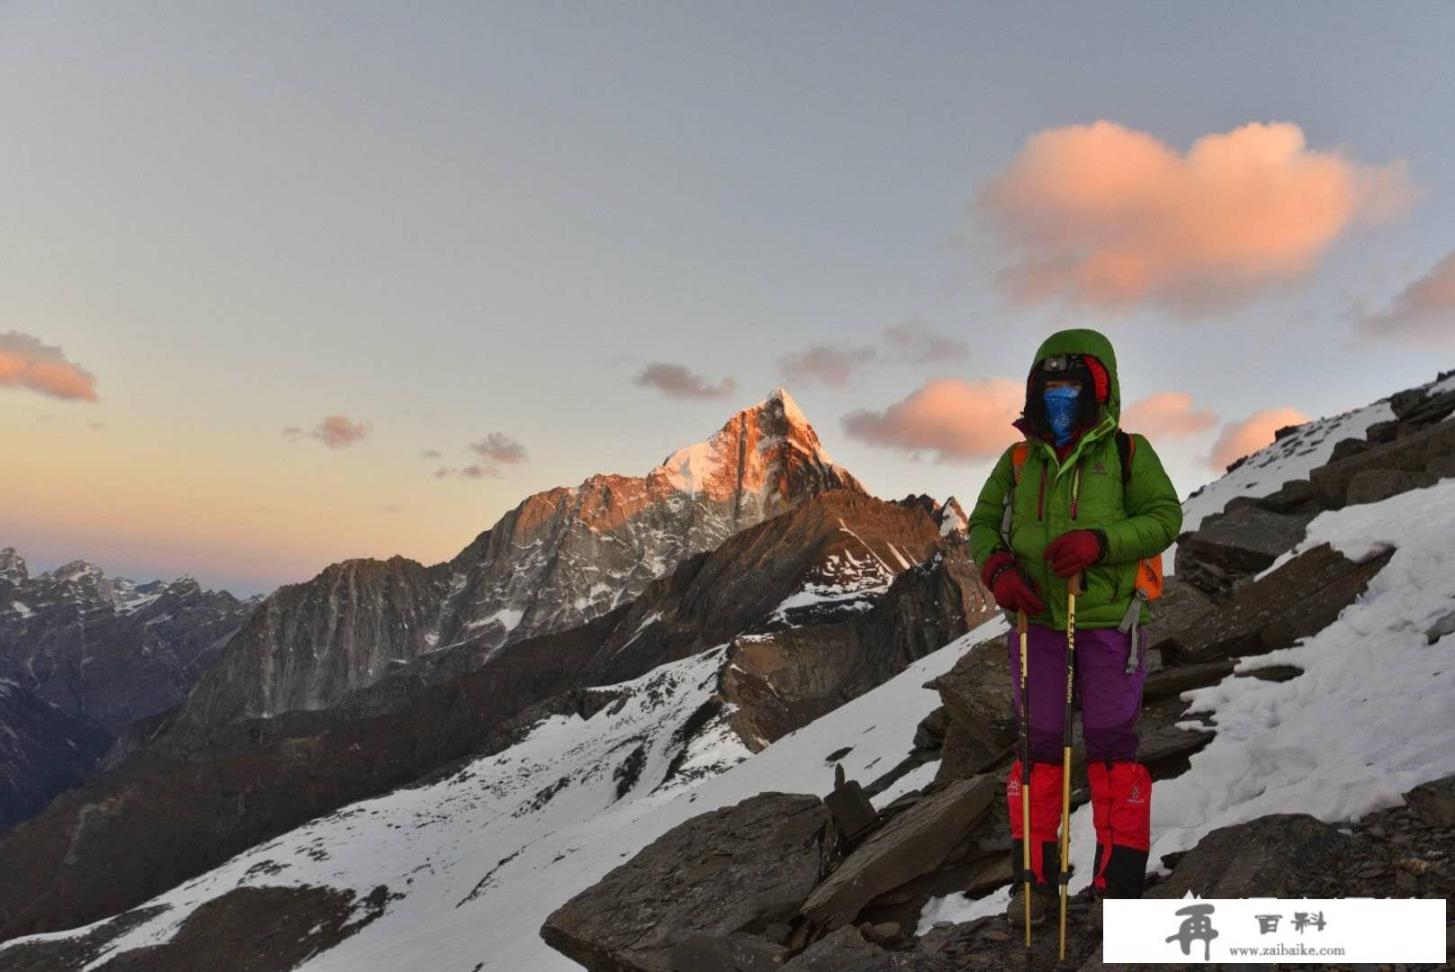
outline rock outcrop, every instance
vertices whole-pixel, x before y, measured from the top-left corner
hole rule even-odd
[[[548,918],[541,930],[542,937],[553,947],[593,972],[672,972],[685,967],[672,960],[673,948],[703,933],[727,936],[742,932],[757,934],[792,917],[826,870],[832,849],[828,813],[819,797],[764,792],[733,806],[698,816],[672,829],[588,890],[571,899]]]

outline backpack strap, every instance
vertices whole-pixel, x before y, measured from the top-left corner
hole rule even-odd
[[[1133,436],[1118,428],[1116,435],[1116,444],[1121,467],[1123,486],[1129,483],[1136,446]]]
[[[1011,451],[1011,464],[1013,475],[1013,483],[1012,488],[1006,491],[1003,498],[1003,511],[1001,527],[1001,537],[1006,549],[1011,549],[1010,539],[1013,497],[1015,487],[1019,482],[1022,470],[1027,460],[1029,453],[1029,443],[1024,440],[1012,446]]]

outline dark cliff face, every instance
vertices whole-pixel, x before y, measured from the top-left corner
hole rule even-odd
[[[18,552],[0,549],[0,678],[11,679],[76,718],[89,720],[116,734],[131,722],[167,710],[180,702],[257,604],[256,598],[242,602],[225,592],[203,591],[191,578],[137,584],[125,579],[108,577],[97,567],[79,560],[32,578]]]
[[[500,652],[485,642],[418,657],[323,710],[287,712],[271,719],[237,721],[215,729],[202,749],[193,735],[174,732],[175,712],[150,722],[151,741],[0,840],[0,937],[73,925],[112,914],[219,863],[232,854],[333,808],[408,783],[463,758],[497,751],[542,713],[581,711],[591,703],[585,687],[618,683],[746,633],[784,631],[791,625],[823,625],[850,632],[857,649],[839,656],[843,671],[825,676],[830,688],[801,707],[761,716],[753,731],[784,731],[888,677],[909,660],[964,632],[979,595],[965,589],[958,552],[934,560],[943,549],[935,522],[924,510],[890,504],[847,490],[832,490],[770,521],[740,532],[712,552],[691,557],[668,576],[651,582],[636,601],[566,631],[527,639]],[[836,662],[828,652],[813,661],[816,672],[827,672]],[[782,607],[812,600],[801,620]],[[756,671],[762,686],[773,678]]]
[[[462,646],[490,653],[531,638],[576,627],[634,600],[689,558],[717,548],[735,534],[831,491],[864,495],[861,484],[827,457],[814,430],[781,388],[760,403],[736,414],[708,440],[675,452],[644,477],[594,475],[576,487],[551,489],[528,497],[448,562],[427,567],[401,557],[336,563],[309,582],[280,588],[232,643],[187,700],[175,724],[202,735],[235,720],[275,716],[286,711],[324,709],[414,660]]]
[[[0,831],[30,817],[45,807],[54,795],[75,784],[92,768],[111,741],[111,735],[95,724],[72,716],[13,681],[0,679]]]

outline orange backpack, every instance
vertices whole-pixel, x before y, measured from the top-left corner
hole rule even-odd
[[[1134,591],[1144,600],[1154,600],[1162,595],[1164,582],[1162,556],[1160,552],[1150,557],[1141,559],[1138,564]],[[1118,428],[1116,435],[1118,454],[1121,464],[1123,487],[1129,482],[1135,449],[1135,438]],[[1021,471],[1029,455],[1029,442],[1023,441],[1012,446],[1011,459],[1014,482],[1019,483]],[[1004,533],[1009,534],[1010,494],[1008,490],[1005,501]]]

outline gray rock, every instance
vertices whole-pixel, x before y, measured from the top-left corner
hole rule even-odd
[[[926,687],[939,692],[950,718],[942,750],[943,758],[937,782],[966,778],[982,771],[997,763],[1013,746],[1018,735],[1012,707],[1011,686],[1005,635],[971,646],[948,672],[926,683]]]
[[[1391,409],[1397,419],[1404,420],[1409,414],[1428,400],[1428,394],[1424,388],[1413,388],[1393,394],[1389,400]]]
[[[1369,579],[1386,564],[1393,551],[1387,551],[1356,564],[1324,543],[1303,553],[1262,578],[1239,589],[1225,605],[1163,643],[1164,654],[1172,664],[1183,665],[1228,657],[1260,653],[1291,645],[1299,638],[1314,634],[1337,618],[1338,614],[1362,592]]]
[[[896,956],[867,941],[855,926],[845,926],[817,941],[782,967],[785,972],[893,972],[911,968],[909,957]]]
[[[827,867],[830,850],[826,834],[829,814],[817,796],[763,793],[732,806],[697,816],[670,830],[590,888],[578,894],[550,916],[541,929],[542,938],[557,951],[592,970],[673,972],[672,947],[694,935],[723,936],[733,932],[762,930],[795,914]]]
[[[696,972],[778,972],[788,955],[787,949],[758,936],[737,932],[724,935],[695,934],[674,945],[671,952],[671,968]]]
[[[1175,634],[1198,622],[1214,605],[1212,600],[1205,592],[1174,574],[1165,578],[1162,596],[1150,602],[1151,619],[1147,627],[1149,638],[1149,653],[1154,652],[1160,655],[1161,644]]]
[[[1433,644],[1442,638],[1455,632],[1455,611],[1451,611],[1440,618],[1426,632],[1427,642]]]
[[[1426,463],[1424,471],[1438,479],[1455,477],[1455,453],[1434,456]]]
[[[1437,477],[1424,471],[1414,473],[1396,469],[1365,469],[1354,474],[1346,486],[1345,505],[1355,505],[1378,502],[1403,492],[1432,485]]]
[[[1243,507],[1221,516],[1209,517],[1199,529],[1178,543],[1174,575],[1216,598],[1228,594],[1241,580],[1266,568],[1281,554],[1290,549],[1303,539],[1310,516],[1275,513],[1258,507]]]
[[[1329,461],[1336,461],[1367,451],[1370,447],[1368,440],[1351,438],[1341,440],[1335,444],[1331,452]]]
[[[832,930],[853,922],[865,904],[943,865],[1000,794],[1000,782],[988,774],[954,782],[889,821],[862,844],[818,886],[803,904],[802,912],[816,929]]]
[[[1314,513],[1318,511],[1317,498],[1311,482],[1306,479],[1297,479],[1284,482],[1278,491],[1261,498],[1258,502],[1264,508],[1274,512],[1296,514]]]
[[[1148,675],[1143,688],[1143,699],[1149,700],[1177,694],[1190,689],[1216,684],[1233,672],[1235,661],[1224,659],[1202,663],[1170,666]]]
[[[1348,487],[1355,475],[1366,470],[1401,470],[1411,473],[1423,471],[1431,460],[1455,453],[1455,422],[1439,422],[1406,435],[1384,441],[1362,453],[1313,469],[1309,475],[1320,505],[1326,509],[1336,509],[1345,505]],[[1372,434],[1376,426],[1371,426],[1371,441],[1377,441]]]
[[[1420,818],[1432,826],[1443,828],[1455,828],[1455,776],[1451,776],[1422,784],[1404,794],[1405,801]]]
[[[1371,424],[1366,430],[1366,438],[1370,443],[1381,444],[1395,441],[1398,435],[1399,423],[1396,419]]]

